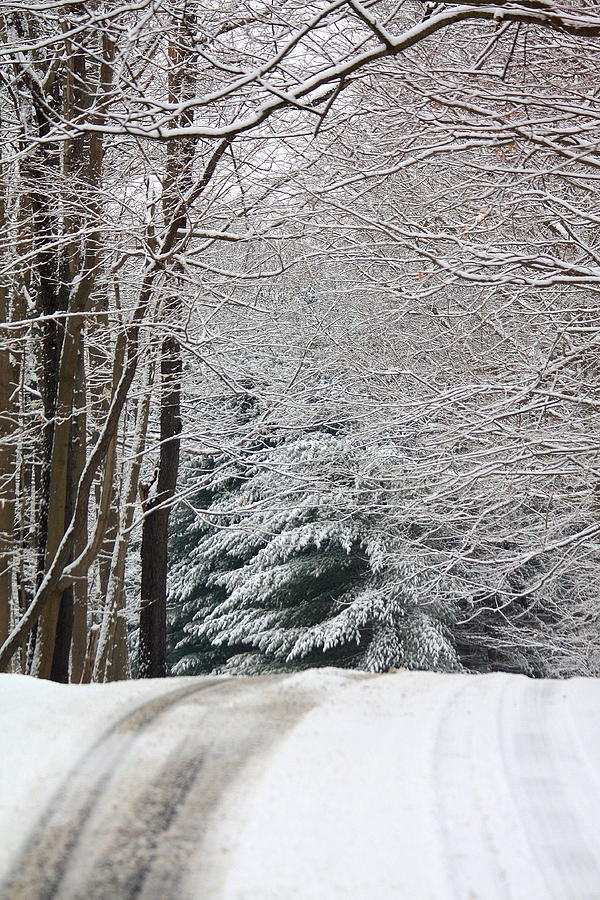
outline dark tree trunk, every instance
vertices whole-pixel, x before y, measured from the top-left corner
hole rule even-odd
[[[159,470],[156,494],[148,504],[143,530],[139,660],[139,677],[164,677],[166,673],[166,607],[168,527],[171,502],[175,494],[179,465],[181,422],[181,380],[182,372],[181,347],[177,338],[170,334],[163,342],[161,350],[161,415],[160,432],[161,444]],[[163,212],[174,240],[185,231],[187,223],[187,207],[182,199],[190,189],[195,146],[193,140],[170,142],[166,148],[166,165],[163,183]],[[194,36],[195,18],[185,7],[176,29],[176,34],[169,39],[168,56],[171,65],[168,72],[169,100],[176,104],[195,96],[196,87],[187,64],[194,59]],[[179,294],[174,294],[165,305],[166,320],[176,324],[181,313]],[[180,128],[191,123],[194,119],[191,105],[178,116]]]
[[[56,630],[56,636],[53,655],[50,679],[65,684],[69,682],[69,666],[71,643],[73,631],[74,610],[73,595],[73,587],[71,586],[64,591],[61,598]]]
[[[69,668],[70,652],[73,630],[73,587],[69,586],[63,593],[61,597],[56,626],[56,635],[51,665],[50,680],[65,684],[69,682]],[[70,521],[73,510],[74,473],[72,456],[70,453],[67,463],[67,479],[65,513],[65,527]],[[71,446],[73,441],[74,423],[71,419],[70,428],[71,433],[70,440]]]
[[[162,343],[161,376],[160,459],[156,495],[147,503],[144,521],[141,553],[142,559],[140,624],[139,645],[139,678],[162,677],[166,676],[166,598],[167,576],[167,547],[170,504],[175,494],[179,464],[181,424],[181,349],[177,339],[171,335]]]
[[[85,136],[79,133],[65,141],[62,148],[53,145],[41,155],[31,198],[34,227],[39,246],[38,258],[41,310],[47,318],[59,312],[84,312],[84,291],[73,287],[85,272],[86,260],[79,239],[83,215],[80,200],[80,182],[85,170]],[[38,523],[38,585],[51,564],[70,519],[71,496],[76,475],[73,470],[71,424],[77,360],[82,342],[80,321],[47,319],[43,325],[42,356],[42,389],[45,411],[41,480],[42,486]],[[69,589],[63,597],[57,595],[48,603],[38,623],[41,640],[35,649],[33,674],[63,682],[68,681],[70,648],[73,624],[73,590]],[[83,113],[88,106],[86,60],[83,48],[79,47],[68,56],[60,78],[56,78],[51,99],[56,110],[68,121]],[[47,199],[48,174],[54,172],[60,176],[63,209],[61,226]],[[38,97],[38,87],[31,82],[31,88],[40,134],[49,132],[47,98]],[[83,6],[73,6],[74,14],[84,12]],[[60,250],[55,249],[59,234],[61,238]]]
[[[84,349],[81,345],[78,352],[77,368],[73,393],[74,409],[70,424],[70,449],[68,457],[65,514],[65,527],[70,524],[74,510],[79,482],[85,464],[86,454],[86,406]],[[50,679],[62,683],[68,683],[70,679],[70,665],[72,644],[76,621],[76,601],[81,602],[82,584],[70,585],[63,593],[61,598],[56,629],[56,634]],[[71,556],[77,551],[82,552],[86,542],[87,528],[75,547],[71,546]],[[77,609],[78,616],[82,611]],[[88,614],[85,608],[84,617]]]
[[[168,528],[168,511],[152,509],[151,504],[143,525],[142,554],[142,576],[139,648],[139,678],[166,677],[166,586],[167,564],[166,543]]]

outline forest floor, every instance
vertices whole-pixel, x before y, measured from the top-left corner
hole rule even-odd
[[[600,896],[600,680],[549,681],[502,674],[479,676],[403,672],[377,676],[323,668],[294,675],[257,678],[184,678],[103,685],[63,686],[15,675],[0,676],[0,892],[1,900],[109,900],[191,898],[206,900],[437,900],[495,900],[499,898],[597,900]]]

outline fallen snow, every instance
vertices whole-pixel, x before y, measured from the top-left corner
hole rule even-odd
[[[256,679],[196,678],[65,687],[20,676],[0,676],[0,875],[0,897],[126,900],[131,897],[245,900],[369,900],[439,898],[597,900],[600,896],[600,682],[595,680],[537,681],[510,675],[468,676],[405,672],[375,676],[330,669]]]

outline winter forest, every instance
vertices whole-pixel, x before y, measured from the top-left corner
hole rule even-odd
[[[410,0],[0,0],[1,55],[0,320],[0,670],[74,683],[210,673],[250,675],[332,665],[378,673],[396,668],[475,672],[504,671],[539,676],[600,675],[600,152],[600,4],[592,0],[514,0],[429,3]]]

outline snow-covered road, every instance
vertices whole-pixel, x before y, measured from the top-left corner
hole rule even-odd
[[[378,677],[329,669],[267,678],[187,678],[120,684],[64,687],[19,676],[0,676],[0,897],[4,900],[109,900],[191,898],[206,900],[338,900],[547,898],[600,899],[600,681],[535,681],[508,675],[469,676],[403,672]]]

